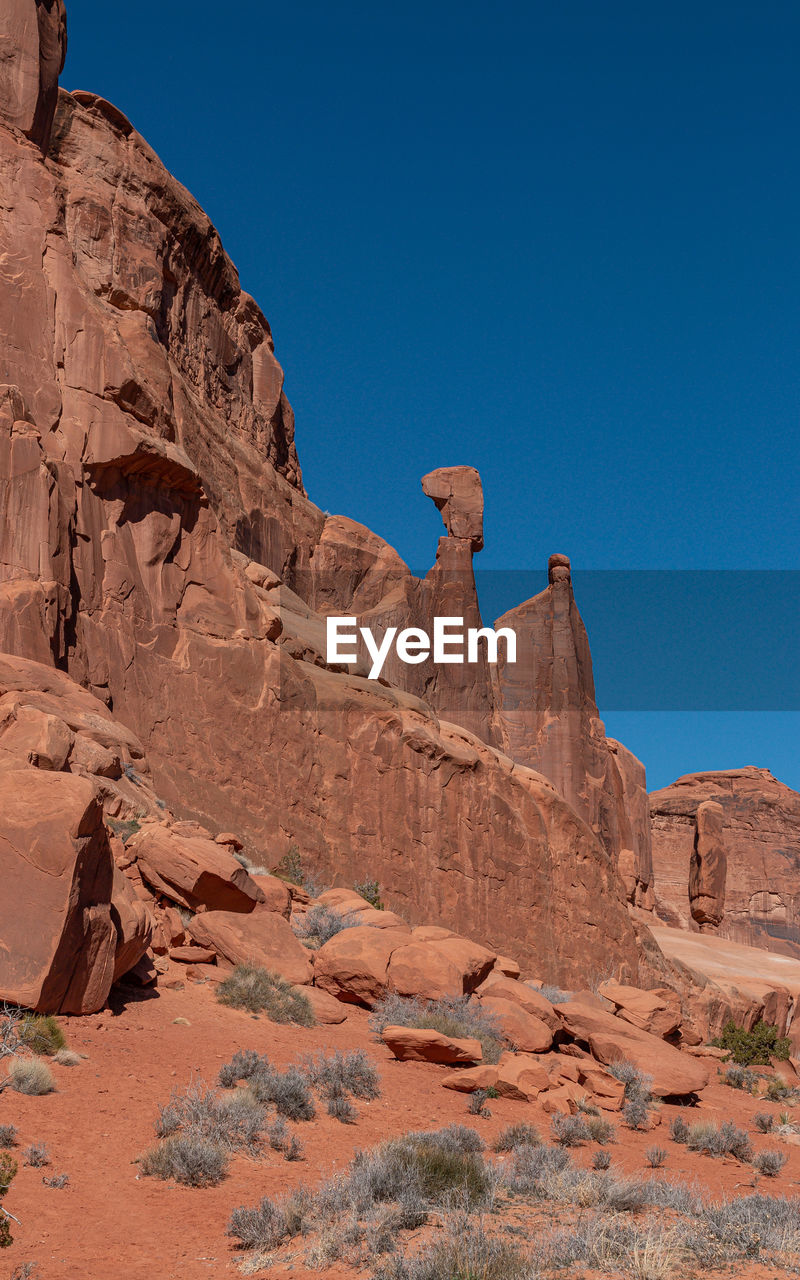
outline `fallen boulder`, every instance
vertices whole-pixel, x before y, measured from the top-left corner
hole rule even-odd
[[[497,998],[516,1003],[524,1010],[538,1018],[552,1031],[560,1030],[561,1023],[551,1003],[542,995],[524,983],[512,980],[493,969],[474,994],[483,1002],[487,998]]]
[[[314,984],[342,1001],[371,1007],[388,988],[387,971],[393,952],[407,944],[408,934],[400,931],[377,930],[367,926],[355,926],[341,931],[322,946],[314,957]]]
[[[666,1038],[675,1033],[681,1025],[680,1007],[676,997],[674,1002],[669,1001],[663,996],[655,992],[642,990],[612,981],[608,981],[600,985],[599,990],[602,995],[613,1002],[618,1016],[632,1025],[661,1038]]]
[[[211,950],[232,965],[255,965],[276,973],[292,984],[305,985],[311,982],[312,968],[307,952],[302,946],[283,917],[259,904],[249,913],[225,911],[207,911],[192,917],[187,926],[187,931],[199,946]]]
[[[482,1061],[482,1050],[480,1042],[472,1038],[458,1039],[450,1037],[434,1030],[394,1026],[387,1026],[382,1033],[382,1039],[399,1061],[410,1060],[446,1064],[462,1063],[472,1065]]]
[[[540,1053],[548,1051],[553,1043],[553,1032],[541,1018],[529,1012],[513,1000],[487,995],[481,998],[480,1005],[482,1010],[494,1017],[505,1038],[521,1052]]]
[[[195,910],[202,905],[213,911],[236,912],[250,912],[256,903],[264,903],[265,895],[246,870],[226,849],[211,839],[200,836],[177,834],[175,830],[158,824],[148,824],[130,839],[126,848],[135,858],[143,879],[154,889],[185,908]]]
[[[100,803],[91,782],[75,776],[27,768],[0,772],[0,998],[41,1012],[82,1014],[97,1011],[105,1004],[114,976],[118,934],[110,909],[114,887],[114,865]]]
[[[624,1060],[632,1062],[639,1070],[651,1078],[650,1092],[660,1097],[683,1097],[702,1091],[709,1082],[709,1072],[699,1060],[681,1052],[664,1041],[597,1007],[573,999],[565,1003],[554,1006],[565,1031],[577,1041],[587,1045],[593,1057],[606,1066]]]

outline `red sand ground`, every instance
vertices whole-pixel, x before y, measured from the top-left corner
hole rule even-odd
[[[444,1067],[396,1062],[369,1031],[366,1012],[353,1008],[342,1026],[307,1029],[279,1026],[218,1005],[211,986],[186,983],[184,990],[165,990],[92,1017],[63,1019],[70,1047],[88,1056],[78,1067],[53,1067],[59,1091],[40,1098],[0,1092],[0,1121],[20,1128],[19,1171],[5,1204],[20,1220],[12,1247],[0,1253],[0,1275],[5,1279],[21,1261],[38,1263],[37,1280],[199,1280],[237,1273],[238,1253],[224,1233],[232,1209],[307,1183],[316,1184],[332,1170],[346,1165],[357,1148],[371,1146],[392,1135],[456,1122],[472,1124],[488,1142],[508,1123],[527,1120],[548,1136],[549,1119],[538,1105],[499,1099],[490,1101],[491,1119],[483,1120],[467,1115],[467,1097],[440,1088]],[[257,1162],[242,1156],[233,1159],[229,1177],[216,1189],[187,1189],[138,1176],[137,1156],[154,1142],[153,1124],[160,1104],[194,1080],[215,1084],[218,1068],[239,1048],[254,1048],[282,1066],[310,1051],[365,1048],[379,1067],[383,1097],[371,1103],[357,1102],[357,1125],[344,1127],[321,1110],[314,1121],[294,1127],[305,1145],[305,1161],[289,1164],[271,1149]],[[678,1109],[664,1105],[660,1129],[636,1134],[619,1125],[617,1144],[610,1148],[614,1170],[648,1176],[643,1152],[655,1143],[669,1150],[664,1173],[699,1185],[712,1194],[746,1194],[755,1184],[750,1167],[695,1155],[668,1140],[668,1123]],[[752,1115],[759,1110],[784,1110],[715,1083],[707,1089],[698,1108],[684,1113],[688,1120],[732,1118],[750,1130],[756,1148],[779,1146],[790,1158],[779,1179],[761,1182],[764,1191],[795,1195],[800,1185],[800,1148],[752,1133]],[[47,1144],[53,1165],[47,1170],[22,1167],[21,1149],[38,1140]],[[42,1173],[67,1172],[71,1181],[63,1191],[43,1187]],[[296,1264],[291,1271],[270,1271],[272,1278],[323,1275]],[[736,1275],[774,1275],[774,1268],[747,1268]],[[339,1267],[324,1273],[330,1280],[355,1274]],[[588,1165],[593,1147],[576,1151],[575,1159]]]

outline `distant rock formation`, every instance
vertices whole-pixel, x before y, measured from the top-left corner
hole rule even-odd
[[[24,134],[46,154],[58,97],[58,79],[64,67],[67,47],[66,12],[63,0],[4,0],[0,16],[0,117]]]
[[[651,796],[656,913],[667,923],[687,929],[710,926],[724,939],[800,958],[800,795],[775,779],[766,769],[748,767],[738,770],[689,774]],[[696,841],[699,855],[694,855]]]

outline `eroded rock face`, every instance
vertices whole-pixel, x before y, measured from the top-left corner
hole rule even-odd
[[[665,923],[686,929],[709,923],[722,938],[800,958],[800,796],[763,769],[750,767],[738,770],[688,775],[651,796],[656,912]],[[700,862],[693,873],[693,854],[699,819],[702,830]],[[706,804],[721,808],[722,833],[717,830],[720,811]],[[716,847],[720,852],[712,858],[709,852]]]
[[[552,668],[528,682],[536,707],[516,717],[535,737],[548,714],[559,727],[535,754],[541,770],[567,787],[566,799],[533,770],[524,732],[500,753],[494,690],[483,668],[387,671],[390,688],[325,668],[324,615],[345,606],[365,620],[404,626],[442,612],[480,623],[471,559],[482,541],[481,484],[471,468],[445,468],[425,478],[448,528],[430,575],[417,580],[392,549],[360,525],[322,514],[305,495],[294,440],[294,424],[267,320],[245,291],[208,218],[116,108],[90,92],[60,93],[46,161],[24,136],[50,92],[62,6],[11,0],[9,78],[0,79],[0,190],[14,190],[14,206],[0,218],[0,378],[0,498],[11,518],[0,524],[0,648],[56,669],[114,711],[93,735],[77,727],[86,712],[59,719],[47,696],[12,704],[0,726],[0,755],[42,769],[78,768],[98,780],[107,814],[129,822],[138,784],[119,772],[146,758],[161,802],[213,832],[229,829],[269,867],[295,842],[310,871],[355,882],[367,866],[410,922],[435,918],[567,983],[607,970],[635,980],[638,958],[618,869],[627,836],[619,833],[619,796],[601,728],[592,728],[587,751],[576,753],[574,735],[592,720],[591,670],[564,563],[554,563],[545,630],[579,674],[564,685]],[[178,894],[181,886],[163,876],[156,888]],[[125,873],[137,885],[133,859]]]
[[[592,664],[587,634],[572,591],[570,560],[561,554],[550,556],[548,569],[549,585],[543,592],[500,617],[494,626],[514,628],[518,638],[516,664],[500,661],[496,669],[497,707],[503,747],[511,757],[549,778],[572,807],[589,824],[619,871],[630,903],[643,908],[651,907],[649,818],[643,766],[620,744],[608,742],[596,705]]]
[[[10,0],[4,0],[0,13],[0,115],[9,124],[21,131],[46,154],[58,95],[58,79],[65,63],[67,43],[65,4],[62,0]]]

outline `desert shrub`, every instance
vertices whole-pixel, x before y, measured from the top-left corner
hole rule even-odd
[[[54,1060],[58,1065],[70,1067],[80,1065],[81,1061],[81,1055],[67,1048],[57,1050],[54,1056]]]
[[[753,1093],[758,1086],[759,1074],[739,1065],[734,1065],[726,1069],[722,1076],[722,1081],[731,1087]]]
[[[353,884],[354,891],[367,901],[373,907],[378,910],[384,910],[384,905],[380,896],[380,888],[379,883],[375,880],[366,880],[363,882]]]
[[[332,1055],[321,1054],[303,1059],[303,1068],[311,1084],[327,1097],[338,1097],[350,1095],[363,1100],[373,1100],[380,1097],[380,1085],[378,1071],[363,1050],[355,1050],[343,1055],[340,1051]]]
[[[233,1211],[229,1224],[227,1233],[238,1240],[244,1248],[268,1251],[275,1249],[292,1234],[287,1214],[283,1206],[265,1197],[255,1208],[240,1207]]]
[[[226,1177],[228,1161],[226,1152],[220,1144],[211,1140],[191,1134],[178,1134],[170,1137],[145,1153],[140,1162],[142,1172],[145,1176],[157,1178],[164,1181],[173,1180],[189,1187],[201,1187],[219,1184]]]
[[[609,1065],[607,1069],[611,1074],[625,1086],[625,1099],[643,1098],[648,1104],[650,1101],[650,1086],[653,1080],[641,1071],[635,1064],[628,1060],[622,1059]]]
[[[638,1130],[642,1128],[647,1124],[649,1113],[647,1102],[644,1096],[633,1096],[625,1099],[623,1103],[622,1113],[624,1121],[631,1129]]]
[[[66,1047],[66,1041],[62,1030],[56,1018],[52,1016],[35,1015],[31,1014],[24,1017],[19,1027],[19,1038],[22,1044],[39,1056],[53,1056]]]
[[[517,1123],[506,1127],[497,1138],[493,1145],[493,1150],[498,1153],[510,1152],[521,1146],[541,1146],[542,1139],[537,1130],[531,1125],[524,1123]]]
[[[9,1080],[12,1089],[19,1093],[31,1096],[42,1096],[55,1091],[55,1082],[49,1067],[42,1061],[35,1059],[27,1059],[13,1058],[9,1067]]]
[[[530,1195],[542,1199],[548,1198],[547,1189],[555,1179],[560,1179],[566,1171],[571,1168],[571,1158],[568,1151],[562,1146],[531,1146],[526,1144],[515,1148],[506,1176],[506,1180],[510,1189],[517,1194]]]
[[[585,1120],[579,1115],[562,1115],[557,1113],[551,1119],[551,1130],[554,1141],[563,1147],[575,1147],[589,1140],[590,1132]]]
[[[249,1089],[261,1104],[273,1104],[278,1114],[292,1120],[309,1121],[315,1117],[315,1107],[307,1078],[297,1066],[291,1066],[282,1072],[271,1068],[267,1071],[254,1075],[249,1082]]]
[[[266,1117],[264,1111],[249,1089],[236,1091],[230,1096],[221,1095],[199,1084],[189,1086],[182,1095],[175,1095],[162,1107],[154,1129],[159,1138],[169,1138],[178,1134],[203,1140],[227,1150],[242,1149],[255,1153],[260,1149]]]
[[[30,1145],[23,1153],[23,1158],[26,1166],[37,1168],[44,1167],[50,1164],[50,1157],[45,1143],[36,1143]]]
[[[491,1111],[486,1105],[490,1097],[497,1096],[496,1090],[490,1089],[477,1089],[471,1094],[468,1105],[468,1110],[469,1114],[488,1118],[491,1116]]]
[[[645,1160],[649,1167],[654,1168],[660,1168],[665,1163],[668,1152],[659,1146],[652,1146],[645,1151]]]
[[[105,818],[105,822],[112,832],[118,836],[124,845],[127,845],[133,836],[141,830],[141,823],[135,819],[129,819],[125,820],[110,818]]]
[[[2,1202],[17,1172],[17,1164],[7,1152],[2,1152],[0,1156],[0,1249],[9,1246],[12,1242],[9,1214],[3,1209]]]
[[[529,1262],[517,1248],[495,1236],[487,1234],[482,1224],[459,1218],[451,1227],[444,1238],[430,1242],[412,1259],[394,1257],[382,1268],[375,1280],[529,1280],[532,1275]]]
[[[270,1020],[282,1024],[293,1023],[303,1026],[313,1026],[315,1021],[312,1009],[307,997],[278,975],[257,966],[239,965],[217,988],[217,999],[227,1006],[255,1013],[265,1013]]]
[[[771,1113],[759,1112],[754,1115],[753,1120],[755,1129],[759,1132],[765,1134],[772,1132],[774,1125],[774,1118]]]
[[[229,1063],[220,1068],[218,1079],[221,1086],[228,1088],[233,1088],[241,1081],[250,1080],[254,1075],[270,1069],[270,1064],[267,1058],[253,1050],[238,1050]]]
[[[689,1133],[689,1127],[683,1116],[675,1116],[670,1124],[670,1136],[674,1142],[681,1144],[687,1144]]]
[[[18,1132],[16,1127],[12,1124],[5,1125],[0,1125],[0,1150],[14,1148],[17,1144]]]
[[[555,985],[549,984],[538,984],[531,982],[524,984],[528,986],[533,990],[539,993],[553,1005],[568,1002],[572,997],[572,993],[564,990]]]
[[[475,1153],[482,1152],[486,1149],[486,1144],[478,1132],[470,1126],[458,1124],[452,1124],[434,1131],[418,1131],[415,1135],[416,1140],[432,1142],[444,1149],[459,1152]]]
[[[303,915],[292,920],[292,928],[298,938],[315,948],[319,948],[343,930],[357,926],[359,922],[356,915],[350,913],[344,914],[331,907],[320,904],[313,907]]]
[[[590,1116],[585,1121],[589,1134],[590,1139],[600,1145],[606,1145],[616,1141],[616,1133],[614,1125],[604,1117],[598,1116]]]
[[[471,1004],[468,996],[448,998],[425,1002],[412,998],[401,997],[395,993],[388,993],[375,1004],[369,1020],[370,1028],[379,1034],[389,1025],[435,1030],[454,1038],[474,1038],[481,1042],[484,1062],[497,1063],[505,1043],[503,1033],[496,1019],[476,1004]]]
[[[606,1151],[595,1151],[592,1157],[592,1168],[596,1171],[605,1171],[610,1167],[611,1161],[611,1155]]]
[[[753,1159],[753,1165],[757,1172],[766,1177],[776,1177],[781,1171],[786,1163],[788,1158],[786,1154],[775,1150],[763,1150],[755,1155]]]
[[[357,1117],[357,1112],[348,1098],[341,1096],[332,1096],[327,1099],[326,1108],[328,1114],[342,1123],[347,1124],[354,1124]]]
[[[302,866],[302,861],[297,844],[291,843],[287,851],[272,870],[272,874],[289,883],[301,886],[305,883],[305,876]]]
[[[779,1037],[777,1027],[760,1021],[749,1031],[739,1026],[731,1019],[724,1026],[720,1036],[711,1041],[714,1046],[728,1050],[735,1063],[745,1066],[756,1065],[769,1065],[771,1058],[786,1060],[790,1054],[790,1043],[788,1039]]]
[[[70,1180],[69,1175],[65,1173],[42,1177],[42,1181],[44,1185],[52,1189],[62,1189],[68,1185]]]
[[[289,1135],[288,1127],[285,1120],[279,1116],[267,1127],[267,1135],[270,1147],[275,1150],[282,1151],[288,1139]]]
[[[800,1249],[800,1211],[797,1201],[781,1197],[752,1194],[708,1206],[703,1209],[698,1221],[696,1233],[687,1240],[687,1245],[700,1262],[721,1258],[727,1262],[734,1258],[744,1259],[757,1258],[763,1254],[787,1252],[794,1253]]]
[[[689,1149],[714,1157],[719,1157],[729,1154],[743,1162],[748,1162],[752,1159],[753,1151],[752,1144],[749,1137],[745,1131],[737,1128],[731,1121],[726,1121],[720,1126],[707,1122],[690,1126],[687,1142]]]
[[[766,1100],[775,1102],[782,1101],[793,1096],[794,1090],[783,1080],[779,1077],[773,1077],[768,1083],[764,1095]]]
[[[283,1157],[288,1162],[295,1162],[303,1159],[303,1146],[296,1135],[290,1135],[285,1142],[283,1149]]]
[[[673,1227],[649,1220],[641,1223],[602,1213],[597,1213],[581,1217],[574,1226],[555,1231],[540,1241],[535,1253],[536,1264],[548,1270],[581,1264],[607,1276],[612,1268],[615,1275],[624,1270],[642,1280],[668,1280],[680,1273],[681,1245]]]

